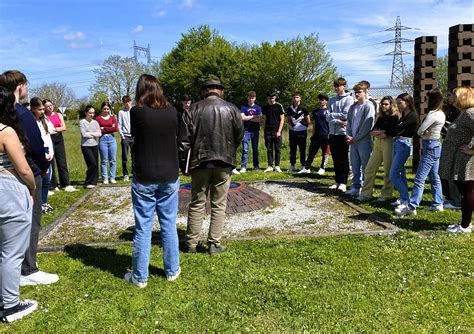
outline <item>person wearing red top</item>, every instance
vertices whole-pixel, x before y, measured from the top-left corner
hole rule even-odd
[[[102,180],[104,184],[109,184],[109,179],[107,171],[107,163],[109,164],[110,176],[110,183],[116,183],[115,176],[116,178],[116,158],[117,144],[113,133],[118,131],[118,126],[116,118],[111,113],[111,105],[107,102],[103,102],[101,106],[102,111],[101,116],[96,116],[96,121],[99,123],[102,134],[99,143],[99,147],[101,162],[101,166]]]

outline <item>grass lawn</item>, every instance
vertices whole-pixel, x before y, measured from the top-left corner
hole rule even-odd
[[[55,332],[275,332],[451,332],[474,333],[474,265],[471,235],[448,235],[444,230],[448,224],[459,220],[460,211],[436,213],[420,209],[416,217],[395,218],[389,205],[362,204],[365,209],[393,222],[405,230],[393,236],[345,236],[296,239],[275,238],[266,240],[227,242],[230,252],[213,257],[203,254],[181,254],[182,275],[174,282],[166,282],[162,270],[162,249],[157,245],[153,246],[148,288],[139,290],[122,279],[131,264],[132,246],[70,248],[65,252],[39,254],[39,264],[43,270],[58,273],[62,279],[52,286],[21,287],[22,298],[38,299],[39,311],[14,324],[0,324],[0,333]],[[69,122],[66,142],[71,179],[77,184],[83,182],[85,167],[80,150],[77,123]],[[74,192],[51,196],[50,204],[57,209],[56,217],[86,191]],[[247,181],[299,177],[288,174],[255,172],[237,176],[234,180]],[[324,185],[332,183],[333,174],[329,172],[324,176],[309,175]],[[46,215],[43,224],[49,224],[55,217]],[[261,151],[261,167],[265,167],[265,153]],[[429,205],[430,195],[426,194],[422,204]],[[122,176],[119,162],[117,175]],[[286,147],[282,156],[287,159]]]

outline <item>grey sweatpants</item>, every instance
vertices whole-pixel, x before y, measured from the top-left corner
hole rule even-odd
[[[21,269],[22,262],[29,244],[32,215],[32,204],[28,190],[25,184],[21,182],[18,178],[12,175],[0,174],[0,194],[1,199],[0,210],[0,306],[7,308],[14,307],[19,301],[19,289]]]

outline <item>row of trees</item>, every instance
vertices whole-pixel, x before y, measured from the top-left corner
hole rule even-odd
[[[200,84],[205,78],[212,76],[220,78],[225,87],[226,99],[237,104],[244,102],[247,90],[255,90],[259,99],[263,101],[267,90],[275,88],[281,91],[281,102],[289,103],[292,91],[296,89],[302,90],[307,105],[316,105],[319,92],[329,92],[332,88],[332,81],[337,74],[331,58],[323,44],[319,42],[317,34],[292,39],[288,41],[278,41],[274,43],[264,42],[259,45],[237,44],[227,41],[215,30],[205,24],[192,29],[179,40],[174,48],[159,61],[153,63],[149,72],[158,77],[169,99],[176,104],[184,94],[190,94],[194,100],[200,99]],[[99,69],[95,70],[96,82],[90,89],[93,95],[99,91],[109,92],[114,101],[119,101],[123,94],[133,95],[136,79],[147,70],[131,58],[115,56],[109,56]]]
[[[75,109],[83,108],[86,103],[92,103],[97,111],[103,101],[117,102],[115,109],[121,108],[120,102],[123,95],[133,95],[138,77],[143,73],[150,73],[158,77],[168,98],[177,105],[184,94],[190,94],[195,101],[200,99],[200,84],[205,78],[212,76],[220,78],[225,87],[226,99],[238,105],[244,103],[247,90],[256,90],[260,103],[264,103],[267,89],[280,89],[280,101],[285,105],[290,103],[292,90],[299,89],[303,94],[305,104],[311,107],[317,105],[317,95],[322,92],[332,93],[332,81],[338,74],[330,56],[316,34],[273,43],[263,42],[258,45],[243,44],[237,45],[226,40],[215,30],[206,25],[200,25],[183,34],[174,48],[159,61],[155,61],[149,69],[132,57],[110,56],[95,71],[95,83],[90,87],[91,99],[76,100],[73,91],[64,84],[59,83],[45,84],[32,91],[35,95],[51,99],[54,104],[71,110],[75,117]],[[445,94],[447,90],[447,56],[438,58],[436,73],[438,85]],[[410,90],[413,85],[413,70],[409,69],[406,73],[402,87]]]

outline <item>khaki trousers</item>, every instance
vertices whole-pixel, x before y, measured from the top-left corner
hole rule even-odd
[[[361,192],[361,196],[371,197],[373,193],[376,178],[376,174],[383,162],[384,176],[384,182],[381,191],[381,197],[388,199],[392,198],[392,194],[394,188],[390,180],[389,176],[392,160],[392,155],[393,137],[387,137],[385,138],[375,138],[375,141],[371,156],[366,167],[364,175],[364,183]]]
[[[219,245],[223,231],[227,201],[227,196],[231,180],[231,172],[232,168],[228,168],[196,169],[191,172],[192,184],[191,193],[191,199],[188,212],[188,221],[186,239],[187,247],[192,248],[197,246],[202,228],[208,194],[210,195],[211,217],[207,242]]]

